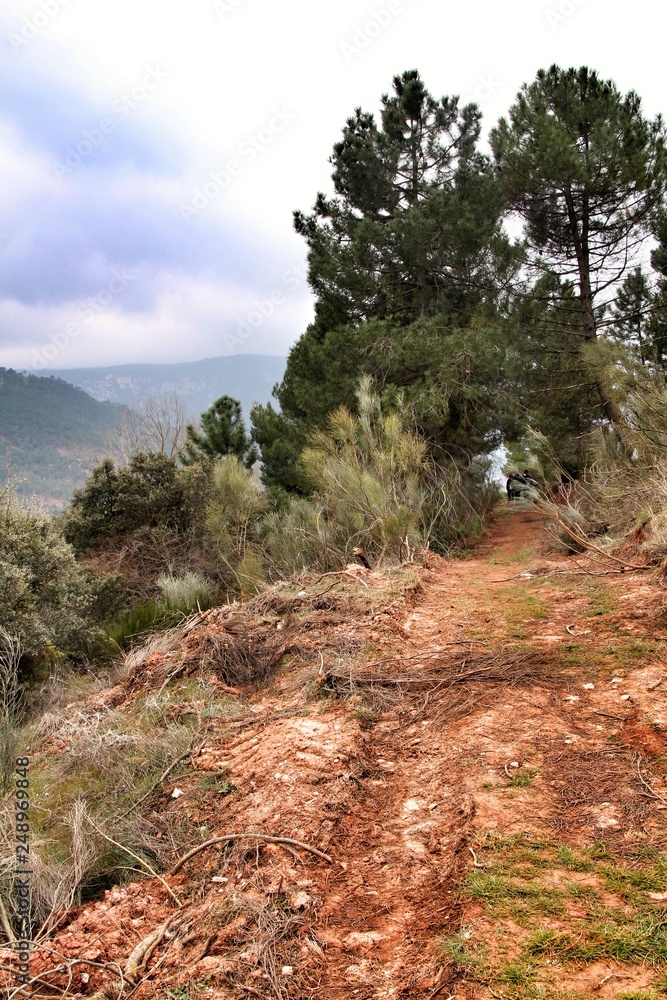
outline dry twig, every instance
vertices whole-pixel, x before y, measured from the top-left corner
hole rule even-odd
[[[484,867],[478,860],[475,852],[473,848],[469,845],[469,850],[473,858],[473,867],[479,869],[483,869]]]
[[[126,962],[124,972],[126,979],[136,980],[136,975],[149,959],[152,953],[178,918],[182,921],[182,914],[173,913],[158,927],[141,940],[132,951]]]
[[[210,839],[194,848],[181,857],[171,870],[170,874],[176,874],[187,861],[202,851],[216,845],[246,838],[252,838],[262,840],[268,843],[275,843],[295,847],[299,847],[331,863],[333,862],[331,856],[303,842],[291,838],[279,837],[257,833],[234,833]]]

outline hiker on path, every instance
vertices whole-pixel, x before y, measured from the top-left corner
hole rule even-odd
[[[508,498],[508,502],[520,499],[521,495],[521,487],[526,484],[524,477],[517,473],[510,473],[506,485]]]

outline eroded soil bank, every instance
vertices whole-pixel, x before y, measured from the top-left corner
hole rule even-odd
[[[291,839],[306,847],[248,836],[202,849],[177,872],[110,889],[68,913],[33,960],[35,996],[172,997],[397,998],[658,997],[667,991],[667,860],[665,850],[667,703],[665,594],[655,577],[602,560],[567,557],[550,548],[536,513],[501,508],[487,537],[467,560],[445,561],[431,555],[409,594],[368,603],[368,593],[387,586],[383,575],[361,570],[344,587],[367,598],[366,610],[357,618],[335,598],[335,588],[308,609],[303,594],[274,626],[301,639],[274,650],[281,663],[272,679],[252,688],[222,684],[209,695],[226,698],[232,709],[216,716],[199,697],[196,748],[141,805],[147,816],[187,832],[185,849],[229,833]],[[162,696],[168,674],[151,675],[162,654],[154,653],[117,686],[90,699],[88,710],[130,711],[137,698]],[[66,754],[69,747],[52,742],[34,753]],[[321,579],[314,590],[321,594],[333,581]],[[216,635],[231,635],[229,625],[219,624]],[[274,628],[268,609],[263,626]]]

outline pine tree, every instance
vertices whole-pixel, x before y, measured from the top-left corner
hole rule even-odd
[[[262,445],[264,481],[292,490],[298,483],[297,457],[312,429],[326,426],[327,415],[343,404],[354,412],[358,381],[365,373],[374,376],[385,401],[396,396],[400,388],[439,458],[449,446],[465,457],[493,446],[500,429],[497,403],[490,401],[488,389],[503,382],[499,366],[505,348],[498,342],[505,296],[518,267],[518,252],[502,229],[504,197],[490,160],[476,149],[482,120],[478,107],[471,104],[461,108],[457,97],[432,98],[414,69],[394,78],[393,95],[383,95],[380,120],[358,108],[348,120],[332,155],[334,197],[318,195],[312,215],[295,212],[295,228],[308,241],[309,282],[316,295],[315,320],[291,350],[282,384],[274,392],[282,411],[257,406],[253,413],[253,438]],[[473,386],[471,375],[480,361],[479,374],[491,382]]]
[[[294,217],[296,231],[306,238],[309,248],[309,281],[317,297],[315,328],[321,334],[336,327],[389,316],[403,324],[444,311],[462,321],[496,292],[499,272],[509,273],[508,242],[501,232],[502,195],[489,160],[477,150],[482,116],[474,103],[461,108],[457,97],[432,98],[415,69],[394,78],[394,94],[383,95],[380,125],[373,115],[358,108],[348,120],[331,158],[335,196],[329,199],[320,193],[310,216],[297,211]]]
[[[586,67],[564,70],[554,65],[547,71],[541,70],[532,84],[523,86],[508,116],[491,132],[491,143],[510,206],[523,217],[532,265],[540,272],[549,271],[575,284],[580,309],[582,342],[594,345],[597,340],[601,305],[645,240],[650,222],[662,200],[665,189],[664,127],[659,117],[650,122],[642,116],[640,97],[632,91],[623,97],[612,81],[604,81]],[[600,369],[593,374],[604,414],[619,429],[624,426],[623,416]]]
[[[240,458],[248,468],[257,460],[257,452],[246,433],[240,402],[226,395],[216,400],[211,407],[201,415],[201,434],[192,424],[188,424],[186,429],[187,437],[186,443],[180,454],[181,459],[187,466],[202,460],[233,454]]]
[[[615,299],[611,309],[612,319],[611,330],[620,340],[638,348],[642,362],[646,363],[649,356],[646,340],[646,326],[649,316],[653,299],[651,288],[642,268],[639,266],[629,273],[617,290]]]

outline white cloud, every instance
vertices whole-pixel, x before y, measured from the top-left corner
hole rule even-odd
[[[45,345],[83,300],[104,290],[115,267],[135,269],[137,280],[62,353],[62,366],[130,360],[183,360],[227,352],[225,339],[264,297],[281,288],[281,274],[305,260],[305,244],[291,232],[291,211],[310,208],[318,190],[329,189],[329,154],[346,120],[357,105],[377,111],[381,94],[390,90],[393,76],[414,66],[435,95],[459,93],[464,100],[479,99],[488,128],[507,110],[520,86],[542,66],[586,64],[615,79],[622,90],[637,89],[650,115],[663,109],[662,33],[645,29],[656,18],[653,2],[637,0],[631,10],[619,0],[574,0],[556,29],[548,16],[562,0],[521,0],[452,5],[436,0],[394,0],[390,19],[383,14],[390,0],[358,4],[357,0],[223,0],[224,10],[212,0],[166,5],[160,0],[4,0],[0,37],[6,82],[0,114],[0,264],[5,275],[0,364],[28,363],[35,342]],[[313,310],[304,284],[257,327],[242,350],[282,354],[302,332]],[[187,226],[178,210],[233,159],[241,167]],[[155,66],[160,68],[160,82],[122,118],[109,110],[137,88]],[[114,127],[88,152],[87,135],[106,116]],[[60,178],[54,169],[70,147],[82,159]],[[8,36],[39,20],[39,29],[17,49]],[[349,61],[340,48],[363,31],[365,40]],[[277,108],[292,117],[283,129],[272,129]]]

